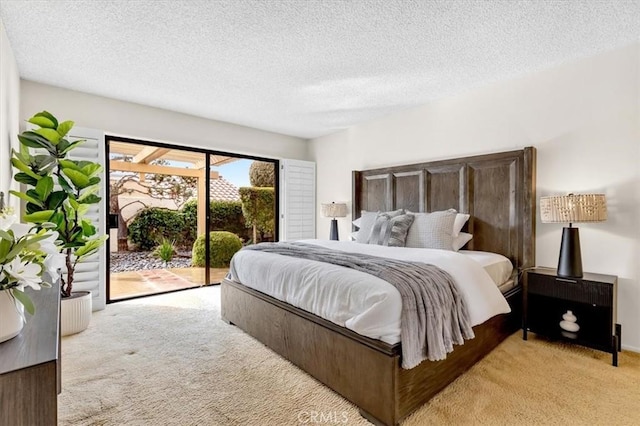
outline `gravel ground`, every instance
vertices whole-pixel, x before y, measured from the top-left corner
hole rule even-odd
[[[155,256],[150,252],[143,252],[115,252],[110,254],[110,271],[115,272],[134,271],[138,270],[159,269],[165,268],[164,262]],[[180,253],[174,257],[172,261],[168,263],[167,267],[172,268],[182,268],[191,266],[191,252]]]

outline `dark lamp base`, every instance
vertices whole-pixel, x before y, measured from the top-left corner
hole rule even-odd
[[[578,228],[568,227],[564,227],[562,237],[557,274],[560,277],[581,278],[583,274],[579,234]]]
[[[330,236],[330,240],[339,240],[338,233],[338,228],[337,219],[333,218],[331,221]]]

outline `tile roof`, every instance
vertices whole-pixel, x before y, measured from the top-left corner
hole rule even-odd
[[[240,199],[238,188],[229,182],[220,175],[219,178],[210,180],[210,198],[214,200],[235,201],[239,201]]]

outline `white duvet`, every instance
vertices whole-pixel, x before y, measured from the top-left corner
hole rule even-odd
[[[369,274],[330,264],[252,250],[242,250],[235,255],[231,263],[229,278],[365,336],[393,344],[400,342],[401,296],[395,287],[383,280]],[[467,303],[472,325],[480,324],[496,315],[510,312],[510,307],[493,281],[481,265],[470,257],[453,251],[380,246],[349,242],[317,240],[300,241],[342,251],[363,253],[375,256],[433,264],[448,272],[454,279]]]

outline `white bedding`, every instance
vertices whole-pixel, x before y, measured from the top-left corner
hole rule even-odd
[[[499,254],[481,251],[461,250],[457,253],[459,253],[472,258],[482,266],[496,285],[500,287],[506,282],[508,281],[511,276],[513,270],[513,266],[510,260],[506,257]]]
[[[397,289],[385,281],[369,274],[330,264],[252,250],[242,250],[233,257],[229,278],[366,336],[392,344],[400,342],[401,297]],[[304,240],[303,242],[343,251],[363,253],[376,256],[434,264],[451,274],[467,303],[472,325],[480,324],[498,314],[511,312],[509,306],[492,279],[479,263],[471,256],[452,251],[371,245],[351,242],[316,240]]]

